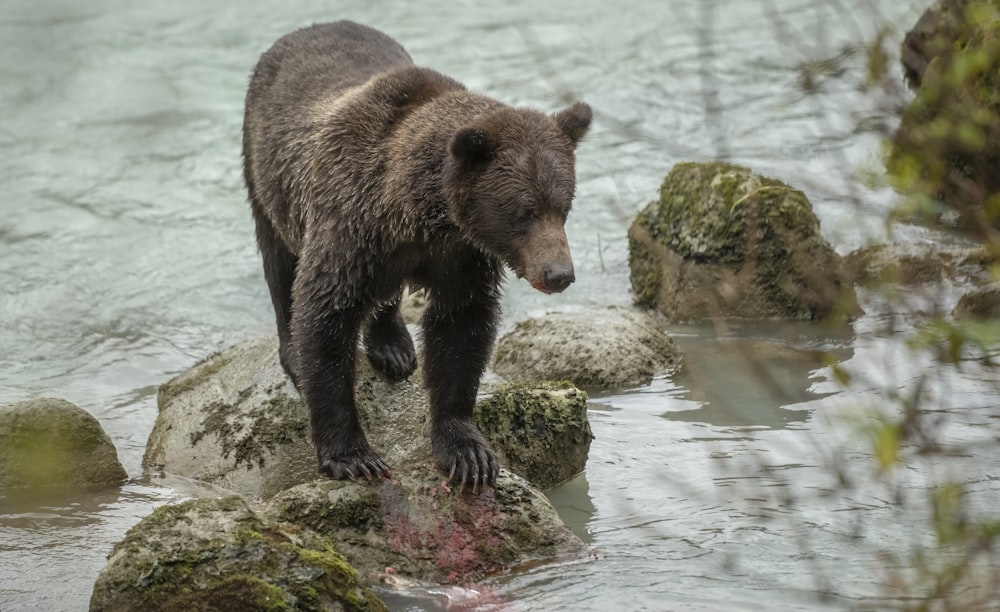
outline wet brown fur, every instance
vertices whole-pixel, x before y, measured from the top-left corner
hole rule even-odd
[[[580,102],[552,116],[534,110],[510,108],[430,69],[415,67],[404,49],[384,34],[352,22],[313,25],[280,38],[260,59],[249,86],[244,126],[244,173],[277,322],[282,363],[308,404],[320,470],[332,478],[388,476],[388,467],[369,445],[358,421],[354,400],[354,349],[362,332],[368,359],[387,376],[399,380],[413,373],[417,357],[397,305],[404,284],[429,288],[431,300],[422,321],[425,378],[431,401],[432,443],[437,464],[459,484],[475,487],[493,482],[497,472],[496,458],[471,419],[478,384],[494,341],[504,266],[545,292],[562,291],[573,279],[572,261],[563,227],[575,190],[574,149],[590,125],[591,109]]]

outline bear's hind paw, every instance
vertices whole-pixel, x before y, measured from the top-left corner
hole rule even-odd
[[[375,345],[367,347],[367,356],[373,367],[392,380],[396,381],[405,380],[415,371],[417,363],[417,357],[411,341],[408,345],[401,346],[390,344]]]

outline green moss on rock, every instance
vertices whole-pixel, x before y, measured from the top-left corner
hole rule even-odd
[[[215,435],[222,444],[223,457],[233,456],[236,467],[241,465],[263,467],[267,458],[276,448],[307,438],[309,425],[303,414],[300,400],[281,395],[269,397],[264,401],[249,408],[221,401],[212,402],[205,406],[205,415],[200,429],[190,434],[191,445],[195,445],[206,435]]]
[[[568,382],[542,381],[526,385],[508,385],[497,388],[490,397],[480,401],[475,408],[475,420],[500,456],[502,463],[542,489],[550,488],[580,473],[585,466],[593,436],[587,416],[587,394]]]
[[[715,316],[806,318],[822,318],[832,313],[855,314],[857,310],[855,295],[839,257],[821,236],[818,221],[805,194],[781,182],[752,173],[749,169],[721,162],[677,164],[661,184],[660,197],[638,214],[629,232],[631,280],[637,306],[656,307],[671,320],[699,319]]]
[[[376,483],[319,481],[298,486],[283,492],[269,502],[263,513],[266,521],[273,522],[293,521],[308,525],[337,544],[337,548],[359,572],[364,582],[376,582],[387,566],[398,576],[435,583],[461,583],[477,580],[525,561],[581,553],[585,547],[558,518],[557,514],[543,494],[529,486],[524,479],[502,470],[495,487],[475,493],[453,489],[445,484],[443,477],[428,464],[395,471],[393,479]],[[371,494],[377,495],[381,520],[374,522],[365,518],[354,524],[324,520],[330,506],[342,505],[351,499],[367,500]]]
[[[385,610],[384,604],[360,584],[357,574],[333,548],[329,540],[311,531],[284,524],[265,524],[238,496],[216,500],[195,500],[159,509],[130,530],[123,541],[116,546],[95,585],[90,610],[135,610],[158,611],[189,610],[321,610],[340,609],[356,611]]]

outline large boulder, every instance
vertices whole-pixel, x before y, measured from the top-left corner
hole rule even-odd
[[[719,317],[819,319],[832,314],[853,315],[857,312],[857,299],[840,258],[820,233],[819,223],[805,194],[777,180],[759,176],[746,168],[725,163],[678,163],[663,181],[658,198],[639,213],[629,230],[630,274],[636,305],[658,308],[671,322]]]
[[[70,486],[117,483],[127,478],[127,473],[119,461],[115,447],[97,420],[87,412],[69,402],[59,399],[46,398],[27,401],[0,408],[0,488],[34,486]]]
[[[212,611],[221,610],[310,610],[384,611],[388,609],[372,592],[361,584],[357,573],[336,550],[331,540],[307,528],[280,522],[266,522],[250,510],[242,498],[234,496],[221,499],[201,499],[159,508],[128,531],[123,541],[116,545],[95,584],[90,603],[91,611],[143,610],[148,612],[186,610]]]
[[[434,467],[430,448],[427,401],[418,371],[408,382],[388,382],[360,358],[356,393],[360,415],[370,441],[394,469],[391,480],[346,482],[318,478],[305,406],[280,368],[276,338],[248,341],[217,353],[161,387],[159,416],[150,437],[145,462],[148,467],[221,486],[267,504],[252,520],[261,520],[267,533],[285,533],[287,524],[330,539],[334,549],[359,571],[362,584],[376,584],[388,566],[399,579],[438,582],[465,582],[529,561],[583,552],[583,543],[564,525],[541,491],[504,468],[495,487],[478,490],[452,490]],[[503,464],[520,468],[546,485],[582,471],[591,436],[586,416],[586,394],[569,384],[529,387],[517,393],[500,388],[497,401],[486,400],[477,408],[484,433],[491,440]],[[213,589],[222,570],[210,569],[211,578],[200,578],[190,589]],[[219,531],[210,520],[195,532]],[[525,445],[534,435],[543,449]],[[241,507],[234,516],[251,521]],[[266,554],[254,548],[254,558]],[[268,586],[279,580],[267,578]]]
[[[609,389],[640,386],[649,383],[654,376],[671,372],[679,366],[681,358],[676,346],[653,315],[647,312],[613,307],[570,312],[554,313],[520,322],[497,343],[493,363],[494,371],[510,382],[529,383],[541,380],[568,381],[577,386],[590,389]]]
[[[905,35],[901,47],[900,59],[908,85],[913,89],[919,89],[928,66],[937,57],[952,50],[959,32],[965,25],[965,12],[970,0],[942,0],[934,3],[927,8],[915,24]]]
[[[315,451],[310,440],[308,410],[279,365],[277,339],[269,338],[248,341],[218,352],[162,386],[158,395],[159,414],[148,442],[144,463],[147,468],[206,482],[251,498],[269,498],[290,487],[313,480],[318,476]],[[421,368],[407,381],[392,383],[374,371],[363,356],[359,355],[356,396],[360,418],[369,440],[393,469],[431,463],[428,399],[422,385]],[[508,422],[544,424],[552,413],[551,404],[542,397],[522,394],[517,402],[505,402],[503,408],[522,415],[505,417]],[[577,447],[566,448],[552,447],[553,456],[572,457],[569,470],[583,470]],[[503,449],[507,437],[491,437],[501,458],[517,456],[517,448]],[[575,427],[589,431],[585,409],[570,410],[576,420]],[[520,475],[533,482],[535,475],[528,471]],[[557,428],[565,426],[564,419],[551,424]],[[574,399],[583,402],[583,392]]]

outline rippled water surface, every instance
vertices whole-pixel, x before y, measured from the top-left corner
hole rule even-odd
[[[139,462],[156,412],[156,386],[216,349],[272,331],[273,323],[239,171],[242,103],[250,69],[271,41],[300,25],[344,17],[374,25],[403,42],[415,59],[509,103],[553,110],[582,97],[598,111],[592,133],[579,150],[579,193],[568,227],[579,280],[566,294],[548,298],[513,280],[507,287],[505,326],[546,309],[629,303],[625,228],[675,162],[724,157],[803,188],[815,204],[825,234],[841,253],[882,236],[882,219],[895,196],[855,179],[858,168],[877,167],[877,142],[854,128],[877,114],[852,79],[821,79],[817,95],[802,94],[800,65],[840,56],[845,46],[871,39],[887,23],[907,28],[924,8],[917,0],[890,2],[800,0],[471,2],[259,1],[146,3],[108,0],[90,2],[7,0],[0,20],[0,356],[0,405],[40,396],[62,396],[94,414],[112,437],[133,480],[121,490],[33,496],[0,495],[0,610],[81,610],[112,545],[151,508],[186,495],[182,487],[144,480]],[[593,399],[591,418],[596,437],[585,474],[550,493],[565,519],[594,549],[589,559],[525,568],[486,584],[514,610],[592,609],[703,610],[877,608],[895,564],[913,544],[928,540],[925,517],[898,497],[925,495],[935,475],[923,463],[903,469],[897,488],[841,485],[838,473],[865,483],[874,462],[849,415],[886,397],[884,389],[908,389],[925,374],[935,374],[926,385],[956,441],[974,443],[996,437],[997,374],[970,366],[957,373],[934,372],[934,363],[911,356],[900,339],[878,333],[885,321],[872,313],[845,329],[829,329],[807,324],[755,323],[673,328],[688,361],[684,373],[643,388]],[[1000,458],[984,451],[957,464],[973,503],[995,508],[1000,500]],[[449,603],[447,592],[394,594],[396,609],[439,609]],[[829,358],[862,376],[845,392],[830,378]]]

